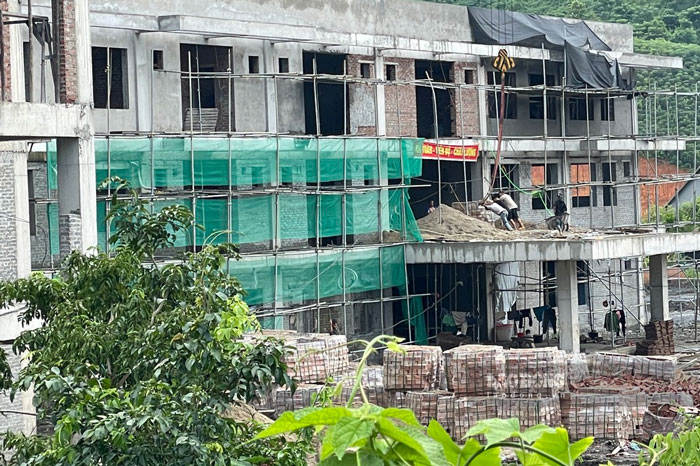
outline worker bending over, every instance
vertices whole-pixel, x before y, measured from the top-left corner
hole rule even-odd
[[[519,209],[518,205],[511,196],[501,191],[491,196],[495,202],[508,211],[508,219],[512,222],[514,227],[520,230],[524,229],[524,226],[522,222],[519,217]]]
[[[499,216],[505,228],[509,231],[513,231],[515,229],[511,224],[507,210],[499,204],[491,200],[486,200],[479,203],[482,205],[488,210]]]

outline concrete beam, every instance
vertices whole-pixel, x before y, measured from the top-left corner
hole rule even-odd
[[[408,244],[407,249],[407,262],[412,264],[433,263],[496,263],[518,261],[554,261],[622,259],[700,250],[700,233],[657,233],[607,235],[601,233],[589,237],[553,238],[527,240],[451,242],[428,242],[417,244]]]
[[[0,102],[0,136],[4,139],[56,138],[73,137],[90,134],[90,127],[85,118],[87,109],[79,105],[50,104],[17,102]]]
[[[578,304],[576,261],[556,261],[557,300],[560,343],[560,349],[564,350],[570,353],[579,353],[580,351]]]
[[[650,309],[651,321],[665,321],[670,319],[670,313],[668,295],[668,285],[667,256],[664,254],[650,256],[649,264],[650,270]]]

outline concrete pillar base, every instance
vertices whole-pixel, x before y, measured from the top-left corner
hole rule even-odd
[[[556,266],[557,288],[557,301],[559,314],[558,318],[560,341],[560,349],[564,350],[571,353],[580,353],[580,335],[578,309],[578,293],[577,284],[576,261],[557,261]]]

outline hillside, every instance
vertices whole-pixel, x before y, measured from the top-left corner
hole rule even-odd
[[[565,0],[561,1],[547,0],[434,0],[440,3],[450,3],[471,6],[490,7],[524,12],[611,22],[630,23],[634,26],[635,52],[684,57],[685,70],[642,72],[638,74],[638,90],[645,90],[651,88],[684,91],[695,91],[700,79],[700,5],[698,0]],[[654,101],[646,105],[640,98],[639,125],[642,132],[648,128],[649,134],[676,135],[675,115],[676,109],[675,97],[671,96],[656,99],[656,118],[652,117]],[[693,136],[695,131],[695,96],[682,96],[678,98],[679,135]],[[686,168],[694,168],[693,150],[680,154],[680,164]],[[676,154],[665,153],[663,157],[675,163]]]

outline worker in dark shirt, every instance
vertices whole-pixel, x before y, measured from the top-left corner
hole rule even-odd
[[[557,195],[557,199],[554,204],[554,212],[555,216],[560,217],[567,213],[567,206],[563,199],[563,195],[560,191]]]

